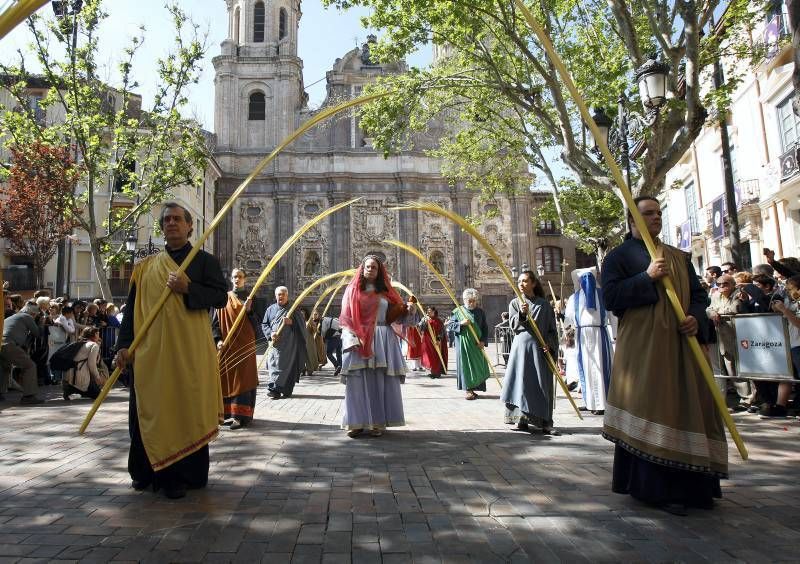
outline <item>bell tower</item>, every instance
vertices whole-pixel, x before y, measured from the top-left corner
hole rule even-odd
[[[217,135],[217,152],[235,154],[241,150],[247,152],[267,152],[273,148],[296,127],[298,113],[305,101],[302,73],[302,62],[297,56],[298,27],[301,15],[300,0],[225,0],[228,14],[228,33],[221,45],[221,54],[213,59],[215,71],[215,131]]]

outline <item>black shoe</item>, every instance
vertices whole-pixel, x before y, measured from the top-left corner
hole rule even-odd
[[[787,417],[787,409],[785,406],[777,405],[778,404],[770,406],[766,404],[759,412],[761,418],[783,418]]]
[[[333,375],[336,376],[340,374],[341,370],[341,366],[337,366],[334,371]]]
[[[524,421],[520,421],[516,424],[515,428],[516,430],[525,432],[529,431],[529,424]]]
[[[151,486],[151,481],[146,481],[132,480],[131,485],[132,488],[137,491],[143,491]]]
[[[281,397],[281,393],[276,391],[270,391],[266,394],[271,398],[274,399],[278,399]]]
[[[37,405],[41,404],[45,402],[45,400],[35,395],[27,395],[21,397],[20,402],[21,405]]]
[[[582,406],[578,408],[578,410],[583,412],[588,411],[588,408],[587,408],[583,406]]]
[[[174,484],[164,488],[164,493],[167,498],[172,499],[178,499],[182,498],[186,496],[187,489],[184,484]]]
[[[567,385],[569,391],[574,391],[577,387],[578,386],[577,382],[572,382]]]
[[[675,503],[666,503],[658,507],[662,510],[673,515],[680,516],[688,516],[687,506],[685,504]]]
[[[230,425],[230,430],[234,430],[239,429],[243,427],[242,423],[238,420],[234,419],[232,423]]]

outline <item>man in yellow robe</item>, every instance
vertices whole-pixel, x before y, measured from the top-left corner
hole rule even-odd
[[[185,496],[187,488],[201,488],[207,484],[209,464],[208,443],[216,437],[223,412],[219,368],[216,349],[212,336],[209,309],[225,307],[227,285],[218,262],[213,256],[201,250],[180,277],[176,272],[191,250],[192,218],[190,212],[176,203],[169,202],[164,205],[159,222],[166,239],[166,250],[141,261],[134,270],[126,309],[117,343],[116,364],[124,369],[132,361],[129,416],[130,446],[128,465],[134,490],[163,489],[166,496],[173,499]],[[166,285],[172,292],[132,356],[128,352],[128,348],[158,300]]]

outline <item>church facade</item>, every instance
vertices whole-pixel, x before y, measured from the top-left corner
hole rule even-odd
[[[464,216],[479,216],[493,209],[499,212],[482,222],[480,228],[509,267],[527,263],[535,270],[539,234],[530,219],[536,199],[527,194],[483,205],[478,194],[448,182],[440,173],[441,163],[424,152],[438,141],[435,130],[418,137],[413,148],[385,158],[373,149],[353,112],[344,112],[305,134],[280,154],[251,184],[216,234],[215,249],[224,268],[243,267],[254,280],[278,248],[308,220],[326,208],[358,196],[362,199],[313,227],[281,261],[261,290],[268,300],[275,285],[286,285],[294,296],[319,276],[355,266],[367,252],[383,255],[391,275],[416,292],[424,304],[438,305],[444,314],[452,305],[441,285],[414,256],[382,243],[385,239],[397,239],[415,245],[438,267],[458,294],[466,287],[478,288],[490,323],[497,323],[512,294],[497,265],[481,247],[455,225],[436,215],[391,209],[410,201],[433,201]],[[297,38],[301,13],[299,0],[228,0],[229,34],[215,60],[215,158],[222,172],[216,191],[217,207],[221,207],[259,161],[314,113],[306,105],[301,59],[297,55]],[[380,65],[370,59],[369,42],[337,58],[327,76],[327,106],[359,95],[364,85],[384,74],[405,72],[405,64]],[[563,253],[575,249],[558,236]]]

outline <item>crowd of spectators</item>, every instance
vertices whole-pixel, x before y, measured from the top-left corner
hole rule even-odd
[[[2,345],[0,349],[0,402],[10,388],[22,391],[21,403],[32,405],[44,402],[39,393],[39,386],[61,385],[64,399],[69,401],[73,394],[94,398],[105,381],[112,364],[113,351],[124,308],[119,308],[103,299],[85,300],[69,300],[61,297],[51,298],[48,291],[37,291],[30,300],[19,294],[12,293],[4,291],[4,324]],[[76,353],[77,368],[61,372],[50,366],[50,360],[60,348],[80,340],[86,345]]]
[[[800,379],[800,260],[792,257],[776,260],[773,250],[763,249],[767,263],[757,265],[748,271],[740,270],[736,264],[729,262],[706,268],[703,282],[709,293],[708,317],[713,323],[710,351],[711,362],[715,372],[726,377],[718,379],[720,387],[726,394],[730,411],[744,411],[764,417],[785,417],[798,414],[800,410],[800,398],[797,393],[797,382],[737,379],[736,364],[736,334],[734,328],[734,320],[737,315],[759,313],[779,313],[787,319],[793,374],[795,381]]]

